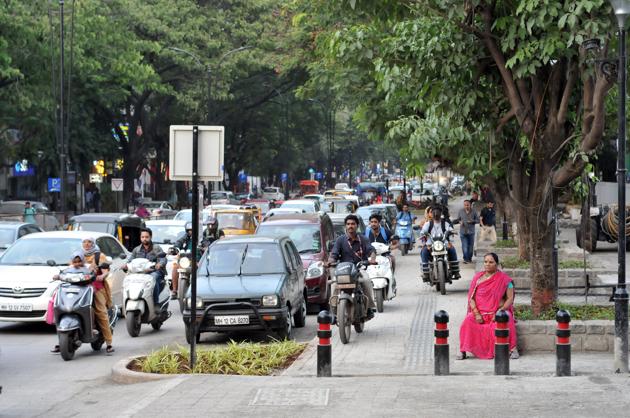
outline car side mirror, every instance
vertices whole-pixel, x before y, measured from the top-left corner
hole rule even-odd
[[[127,257],[125,253],[120,253],[119,258],[122,259],[126,259]]]
[[[163,243],[166,244],[171,244],[171,240],[167,238],[168,239],[164,239]]]
[[[56,266],[56,264],[55,260],[49,259],[50,260],[46,260],[48,261],[46,262],[48,266],[52,267]]]

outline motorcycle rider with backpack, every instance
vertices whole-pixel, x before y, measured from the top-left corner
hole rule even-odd
[[[448,239],[447,256],[450,266],[451,264],[450,272],[454,280],[460,278],[459,266],[457,262],[457,254],[453,244],[453,237],[454,231],[453,227],[449,221],[442,217],[442,211],[440,207],[434,206],[432,210],[433,219],[425,223],[422,228],[420,242],[422,246],[421,252],[422,266],[422,278],[423,282],[430,282],[430,277],[429,262],[431,255],[432,238],[440,236],[444,237],[449,231],[451,235]]]

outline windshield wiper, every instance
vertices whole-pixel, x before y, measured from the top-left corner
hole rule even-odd
[[[243,253],[239,267],[239,276],[243,275],[242,274],[242,266],[246,256],[247,255],[248,245],[246,245],[244,249]]]
[[[17,263],[16,265],[32,266],[37,265],[47,265],[47,263],[37,262],[33,262],[29,263]]]
[[[299,250],[299,254],[308,253],[318,253],[320,250],[309,248],[311,249],[305,249]]]

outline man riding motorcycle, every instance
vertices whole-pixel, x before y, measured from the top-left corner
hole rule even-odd
[[[214,217],[209,217],[203,222],[206,227],[203,232],[202,243],[202,247],[206,248],[210,246],[213,242],[219,239],[218,220]]]
[[[175,243],[173,247],[180,251],[184,251],[188,252],[192,251],[192,222],[188,222],[185,226],[186,233],[179,239]],[[171,299],[173,300],[177,299],[177,292],[179,280],[179,274],[178,270],[179,266],[179,256],[178,258],[178,262],[174,263],[172,272],[171,277],[172,277],[171,290]],[[173,253],[173,250],[170,252]]]
[[[381,225],[382,218],[379,214],[373,213],[369,218],[369,228],[364,232],[370,243],[377,242],[390,245],[390,250],[398,249],[398,237],[392,233],[389,229]],[[395,258],[390,253],[388,256],[392,267],[392,271],[395,271]]]
[[[134,259],[143,258],[155,263],[154,267],[146,273],[151,275],[155,281],[153,293],[154,304],[159,304],[159,294],[164,286],[164,282],[166,261],[162,248],[158,245],[154,245],[152,241],[152,231],[148,228],[142,228],[140,234],[141,244],[133,249],[132,254],[127,258],[127,263]],[[127,271],[127,266],[125,263],[122,270]]]
[[[345,217],[346,234],[337,238],[330,254],[327,266],[337,261],[356,263],[369,260],[371,264],[376,264],[376,252],[366,237],[356,233],[359,223],[358,216],[351,214]],[[359,283],[362,288],[363,292],[368,298],[368,320],[373,318],[376,310],[376,305],[374,300],[372,280],[362,275]],[[333,282],[331,290],[332,294],[335,294],[336,286]],[[334,311],[337,306],[333,306]]]
[[[448,240],[447,251],[447,257],[450,262],[457,261],[457,256],[456,251],[453,245],[453,240],[454,230],[450,222],[442,217],[442,209],[435,205],[432,209],[432,220],[426,222],[422,228],[420,242],[422,246],[421,254],[422,264],[422,278],[423,282],[430,282],[430,277],[429,262],[431,254],[431,247],[433,242],[433,238],[440,236],[445,237],[446,233],[450,231],[451,235]],[[459,267],[453,267],[451,273],[454,279],[460,278]],[[458,265],[455,263],[448,263],[453,266]]]

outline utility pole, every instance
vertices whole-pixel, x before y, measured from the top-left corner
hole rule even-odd
[[[59,117],[59,158],[60,181],[61,185],[60,190],[60,210],[63,214],[65,222],[66,197],[66,150],[64,134],[64,60],[65,49],[64,48],[64,0],[59,0],[60,14],[60,84]]]

